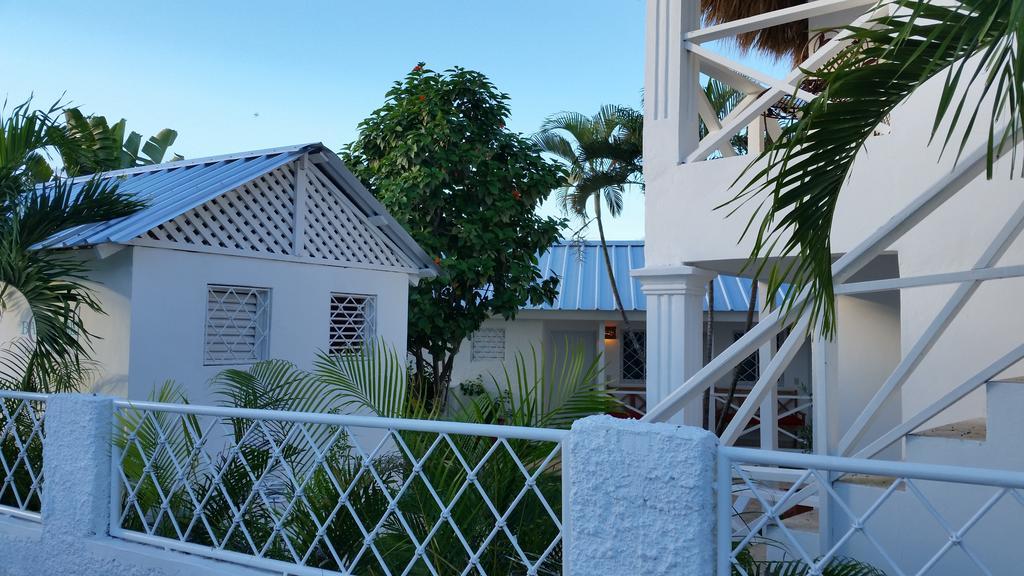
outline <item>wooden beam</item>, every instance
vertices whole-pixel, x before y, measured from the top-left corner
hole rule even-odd
[[[304,252],[305,235],[306,203],[307,194],[305,189],[307,178],[307,170],[308,154],[305,154],[297,160],[296,165],[294,187],[294,211],[293,238],[292,253],[296,256],[302,256]]]

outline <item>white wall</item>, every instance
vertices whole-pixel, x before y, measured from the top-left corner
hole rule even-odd
[[[204,333],[207,302],[207,283],[271,288],[271,320],[269,357],[289,360],[304,368],[309,368],[316,354],[328,346],[330,292],[341,292],[377,295],[377,335],[396,347],[400,356],[405,357],[407,326],[408,278],[406,274],[149,248],[133,247],[129,380],[127,388],[108,392],[144,399],[156,386],[171,378],[186,388],[193,403],[213,401],[208,386],[209,379],[229,366],[204,366]]]
[[[87,309],[81,311],[83,323],[92,334],[93,357],[97,363],[91,386],[92,391],[104,394],[126,395],[128,383],[132,304],[132,276],[133,248],[127,247],[103,259],[94,259],[92,251],[83,251],[80,256],[87,259],[89,281],[85,283],[102,305],[103,313],[97,313]]]

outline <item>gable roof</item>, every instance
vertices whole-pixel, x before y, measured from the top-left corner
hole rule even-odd
[[[103,173],[99,177],[106,179],[117,179],[119,191],[133,194],[147,202],[146,207],[127,217],[75,227],[54,236],[39,244],[38,248],[65,248],[89,246],[106,243],[127,244],[150,231],[252,181],[304,156],[342,191],[348,201],[403,254],[424,275],[436,275],[436,265],[403,228],[343,164],[339,157],[319,142],[243,153],[185,160]],[[92,177],[79,177],[72,182],[83,183]]]
[[[595,311],[616,311],[610,280],[601,251],[600,243],[596,241],[560,241],[539,256],[539,267],[544,278],[555,276],[559,277],[559,295],[553,304],[527,305],[524,310]],[[631,277],[630,270],[645,267],[644,240],[631,241],[608,241],[610,257],[615,278],[624,309],[628,311],[646,311],[647,303],[639,279]],[[751,296],[751,279],[720,274],[714,281],[715,290],[714,307],[716,312],[747,312]],[[708,309],[708,299],[705,295],[704,310]]]

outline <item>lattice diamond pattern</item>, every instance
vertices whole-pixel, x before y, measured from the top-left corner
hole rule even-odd
[[[293,166],[287,165],[259,177],[149,231],[145,236],[150,239],[281,255],[293,253],[295,206],[292,190],[294,178]]]
[[[622,380],[646,382],[646,330],[634,330],[630,333],[623,330],[622,337]]]
[[[386,428],[382,429],[159,412],[118,407],[119,480],[123,489],[118,525],[120,529],[262,558],[288,572],[286,563],[346,574],[548,574],[558,572],[561,547],[559,443]]]
[[[38,513],[40,509],[43,478],[42,461],[42,449],[44,434],[44,419],[45,405],[43,401],[16,397],[0,392],[0,514],[6,508],[31,513]]]
[[[975,527],[1001,505],[1003,515],[1018,517],[1024,512],[1024,494],[1017,488],[921,480],[908,476],[891,478],[887,487],[877,487],[877,497],[867,502],[860,502],[856,508],[833,487],[828,469],[810,469],[803,471],[798,480],[780,490],[777,483],[757,482],[738,462],[732,462],[733,485],[732,551],[725,551],[734,574],[749,576],[760,573],[754,558],[761,558],[769,548],[786,566],[786,572],[822,576],[833,563],[844,561],[844,552],[857,538],[862,548],[870,550],[882,561],[872,563],[887,574],[928,576],[949,573],[950,567],[941,565],[957,551],[960,555],[957,573],[995,574],[985,562],[985,555],[965,539]],[[823,554],[814,556],[801,544],[801,540],[784,520],[812,496],[832,502],[837,527],[842,527],[834,535],[833,546]],[[941,538],[934,542],[934,554],[911,561],[901,542],[875,533],[877,527],[906,516],[915,503],[934,520]],[[949,490],[971,490],[969,500],[981,502],[978,506],[965,509],[962,502],[950,503]],[[915,548],[920,548],[927,527],[915,524],[912,528]],[[950,520],[950,508],[957,513],[958,521]]]
[[[313,164],[307,164],[303,184],[305,194],[304,211],[301,215],[303,230],[302,248],[296,251],[296,183],[300,173],[295,163],[290,163],[263,175],[154,228],[143,235],[144,239],[282,256],[294,256],[399,268],[415,267],[414,263],[382,233],[368,221],[365,215]]]
[[[344,195],[337,193],[327,177],[317,167],[310,165],[307,171],[308,180],[306,186],[307,206],[304,249],[301,255],[316,258],[401,267],[411,264],[392,243],[369,224],[359,211]]]
[[[332,293],[330,304],[329,349],[332,354],[341,354],[357,352],[368,342],[372,342],[375,337],[376,329],[376,300],[374,296]]]
[[[208,301],[205,337],[205,361],[206,365],[247,364],[267,359],[268,355],[270,317],[270,289],[260,288],[210,285],[208,289]]]

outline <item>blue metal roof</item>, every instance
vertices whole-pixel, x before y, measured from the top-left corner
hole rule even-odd
[[[554,245],[540,256],[539,267],[543,277],[556,276],[560,278],[559,295],[554,303],[537,306],[528,305],[524,309],[574,311],[616,311],[610,283],[599,242],[593,241],[580,242],[563,241]],[[644,241],[616,241],[608,243],[614,274],[624,309],[628,311],[646,311],[646,298],[641,289],[640,281],[630,276],[630,270],[644,267]],[[752,279],[732,276],[719,275],[714,280],[715,291],[714,306],[716,312],[746,312],[749,307]],[[705,295],[705,311],[709,301]]]
[[[155,165],[103,173],[99,177],[118,180],[118,192],[131,194],[147,203],[144,208],[127,217],[75,227],[53,236],[35,247],[53,249],[95,245],[105,243],[125,243],[178,216],[287,163],[309,153],[310,160],[332,177],[343,191],[367,216],[383,218],[379,228],[421,267],[421,272],[432,276],[437,267],[404,229],[345,167],[339,158],[322,144],[313,143],[213,157],[184,160]],[[81,185],[92,177],[81,177],[72,182]]]

